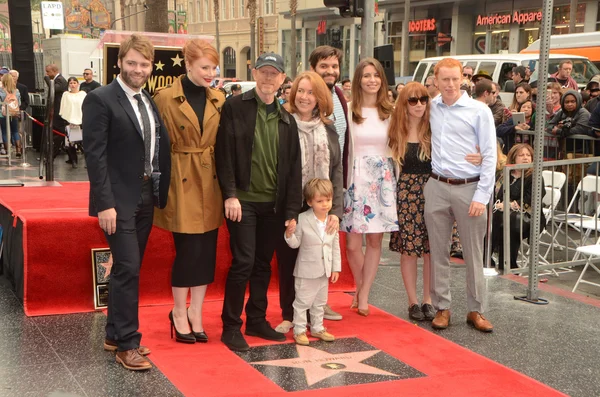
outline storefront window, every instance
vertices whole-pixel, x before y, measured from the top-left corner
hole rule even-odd
[[[282,50],[284,61],[285,66],[286,74],[290,75],[291,73],[292,67],[296,68],[301,62],[302,36],[302,30],[297,28],[296,33],[297,42],[296,47],[296,59],[291,59],[290,48],[290,42],[291,30],[284,30],[282,33]],[[302,71],[301,67],[298,71]]]
[[[474,53],[485,53],[496,54],[503,50],[509,50],[510,28],[510,24],[496,24],[494,25],[475,26],[477,30],[474,34]],[[490,48],[487,52],[485,46],[486,42],[486,35],[489,31],[491,35]]]
[[[340,79],[342,79],[349,76],[349,59],[350,53],[349,42],[350,28],[347,26],[333,29],[328,29],[322,34],[318,34],[316,29],[306,29],[305,54],[305,59],[306,65],[300,65],[298,70],[301,71],[306,70],[310,70],[310,63],[309,59],[312,52],[316,47],[324,45],[330,45],[341,49],[343,53],[343,56],[340,73]],[[301,51],[299,46],[298,51]],[[300,64],[300,59],[298,61]]]
[[[569,31],[570,17],[570,6],[560,6],[554,7],[553,13],[552,24],[552,34],[554,35],[558,34],[577,33],[583,32],[585,17],[586,4],[577,4],[576,21],[576,25],[574,33]]]
[[[401,72],[402,46],[402,41],[401,37],[402,33],[402,21],[390,21],[388,25],[388,44],[393,44],[394,62],[394,68],[395,72],[399,75]]]

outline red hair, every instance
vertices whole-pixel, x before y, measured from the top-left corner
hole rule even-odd
[[[205,40],[197,39],[193,39],[186,42],[183,48],[183,52],[185,63],[189,66],[194,62],[202,57],[206,57],[212,62],[216,65],[219,65],[219,56],[215,48]]]
[[[408,145],[408,140],[409,130],[408,121],[409,117],[408,112],[409,106],[408,99],[412,97],[428,97],[428,93],[426,87],[417,82],[410,82],[400,91],[390,123],[388,132],[389,146],[392,152],[392,157],[402,168]],[[419,159],[423,161],[431,158],[431,132],[429,122],[430,107],[429,102],[426,106],[425,112],[418,127],[419,153]]]
[[[320,75],[315,72],[310,71],[306,71],[297,76],[292,86],[289,101],[289,109],[290,113],[297,113],[298,110],[295,104],[295,100],[300,82],[305,79],[311,83],[313,95],[316,97],[316,109],[321,120],[325,124],[329,124],[333,121],[328,118],[333,113],[333,102],[331,92]]]
[[[439,69],[443,67],[450,68],[459,68],[461,75],[463,71],[463,67],[461,62],[453,58],[448,58],[443,59],[436,64],[434,68],[434,74],[437,78],[439,71]]]

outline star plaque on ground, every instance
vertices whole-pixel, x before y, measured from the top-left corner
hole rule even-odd
[[[247,352],[237,354],[265,376],[288,392],[379,382],[391,381],[426,376],[424,374],[382,351],[357,338],[341,338],[333,342],[311,341],[310,346],[301,346],[292,343],[253,347]]]

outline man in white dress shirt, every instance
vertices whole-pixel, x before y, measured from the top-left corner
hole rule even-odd
[[[472,99],[459,89],[462,79],[462,64],[453,58],[445,58],[434,67],[435,83],[442,94],[432,100],[430,118],[432,134],[432,174],[425,188],[425,219],[429,235],[431,251],[431,290],[432,302],[437,312],[432,324],[433,329],[446,329],[450,321],[450,242],[453,224],[456,219],[463,250],[463,255],[466,265],[468,308],[467,323],[484,332],[492,332],[493,325],[482,316],[486,291],[483,273],[483,249],[487,223],[486,206],[489,202],[493,191],[496,162],[496,143],[494,122],[491,110],[483,103]],[[481,148],[482,162],[479,166],[465,161],[466,154],[477,152],[476,145]]]

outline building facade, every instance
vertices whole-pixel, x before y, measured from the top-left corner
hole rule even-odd
[[[543,0],[440,0],[436,1],[422,0],[412,0],[409,21],[409,74],[412,74],[420,59],[433,56],[507,52],[517,53],[539,38],[542,18]],[[552,18],[552,34],[587,32],[600,30],[600,10],[598,0],[579,0],[577,6],[575,32],[569,32],[570,0],[555,0]],[[385,11],[386,36],[385,41],[393,45],[396,70],[400,70],[402,45],[401,34],[404,17],[404,0],[380,0],[379,7]]]
[[[291,26],[289,0],[279,0],[279,23],[280,27],[278,51],[284,58],[287,75],[291,74],[292,68],[296,68],[297,73],[310,69],[309,56],[316,47],[323,45],[329,45],[339,48],[343,53],[340,78],[353,77],[354,69],[360,58],[361,18],[342,18],[336,9],[324,7],[323,0],[298,0],[296,19],[296,34],[297,40],[295,57],[292,56],[290,48]],[[375,16],[375,36],[374,45],[383,44],[384,36],[382,31],[384,15],[381,11]]]

